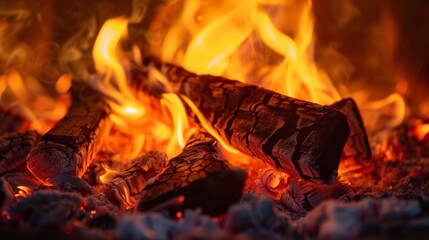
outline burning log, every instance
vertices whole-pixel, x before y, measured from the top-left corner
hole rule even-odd
[[[36,131],[29,131],[25,132],[12,132],[0,135],[0,176],[17,168],[25,163],[25,159],[28,154],[33,147],[39,142],[40,136]]]
[[[285,173],[270,167],[260,170],[258,177],[255,183],[255,192],[270,196],[272,200],[280,202],[282,205],[290,211],[296,214],[303,214],[312,209],[321,203],[329,199],[336,199],[343,196],[351,194],[352,190],[347,186],[338,182],[334,184],[330,185],[306,181],[305,180],[293,178]]]
[[[142,193],[138,208],[140,211],[151,210],[165,203],[175,199],[183,200],[184,201],[173,209],[170,209],[170,214],[174,214],[178,211],[189,209],[201,208],[204,214],[218,215],[226,211],[230,205],[236,202],[240,199],[245,179],[245,173],[241,170],[230,167],[226,161],[222,160],[216,140],[208,134],[204,133],[196,133],[188,141],[182,153],[170,160],[165,170],[159,175],[148,182]]]
[[[346,185],[340,183],[336,183],[331,185],[319,184],[306,181],[300,179],[296,179],[289,184],[283,191],[280,201],[284,207],[297,214],[303,214],[317,206],[323,202],[330,199],[336,199],[341,197],[352,193],[352,190]]]
[[[146,58],[138,70],[134,71],[133,88],[142,91],[156,92],[160,90],[147,89],[157,87],[147,81],[153,77],[149,71],[154,67],[167,77],[172,91],[193,102],[202,114],[211,124],[223,138],[240,151],[257,158],[275,167],[306,180],[317,181],[329,183],[335,180],[343,148],[347,140],[350,131],[345,115],[336,109],[284,96],[266,89],[219,77],[205,75],[201,76],[189,72],[180,67],[169,64],[162,64],[152,58]]]
[[[0,107],[0,134],[3,134],[7,132],[18,131],[23,131],[28,130],[30,126],[30,122],[24,118],[24,117],[17,113],[12,109],[6,109],[2,107]]]
[[[143,156],[134,160],[131,166],[117,174],[110,182],[108,185],[108,190],[110,194],[122,209],[127,209],[130,207],[135,206],[138,201],[138,198],[141,192],[146,185],[147,181],[161,172],[165,168],[167,161],[167,155],[157,152],[149,152]]]
[[[83,88],[78,90],[73,99],[74,101],[71,107],[64,118],[41,138],[41,142],[31,151],[27,158],[27,166],[32,173],[42,181],[60,174],[64,173],[80,177],[84,174],[87,168],[100,147],[107,115],[106,106],[99,95],[96,95],[87,88]]]
[[[363,163],[367,163],[371,157],[371,151],[368,140],[364,125],[358,108],[354,100],[350,98],[347,98],[335,103],[331,105],[331,107],[339,110],[344,113],[347,117],[350,129],[350,135],[348,139],[344,148],[342,159],[354,159],[359,162]]]

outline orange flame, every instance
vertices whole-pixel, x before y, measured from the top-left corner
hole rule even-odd
[[[193,132],[193,128],[188,122],[187,115],[184,107],[177,95],[169,93],[163,94],[160,101],[141,93],[135,95],[127,79],[128,60],[131,55],[138,60],[142,55],[133,47],[130,52],[126,52],[121,48],[120,44],[127,34],[128,19],[122,17],[106,20],[97,37],[93,51],[93,56],[96,68],[99,74],[96,78],[87,79],[91,85],[105,96],[107,102],[113,111],[109,116],[113,124],[110,133],[106,138],[106,147],[118,154],[114,160],[129,161],[135,158],[145,151],[158,150],[167,152],[170,157],[179,153],[183,147],[188,136]],[[167,81],[161,73],[153,69],[148,72],[157,81]],[[102,182],[108,181],[111,171],[106,168],[106,174],[102,176]]]
[[[394,127],[401,123],[405,115],[406,106],[402,98],[397,94],[393,94],[379,101],[371,101],[359,95],[352,94],[343,86],[340,92],[325,71],[318,66],[314,58],[314,47],[315,43],[314,28],[314,18],[312,10],[312,1],[276,1],[254,0],[243,2],[244,1],[189,1],[183,6],[183,10],[177,21],[169,27],[163,41],[160,54],[163,60],[180,64],[188,70],[200,74],[221,75],[228,78],[259,85],[289,96],[325,105],[339,100],[344,97],[354,96],[358,104],[369,107],[362,109],[362,114],[371,117],[363,117],[374,121],[374,112],[391,112],[388,114],[378,115],[376,119],[383,119],[390,116],[388,127]],[[370,129],[375,127],[369,123]],[[393,104],[395,109],[391,110]]]
[[[23,76],[21,73],[15,70],[11,70],[4,75],[0,75],[0,97],[5,104],[9,105],[9,107],[14,108],[29,120],[31,121],[31,129],[35,129],[42,133],[44,133],[50,129],[58,121],[65,115],[70,104],[68,94],[64,94],[68,91],[63,88],[64,92],[58,92],[61,96],[56,97],[49,95],[46,90],[41,84],[38,79],[28,75]],[[7,91],[10,93],[7,99],[4,99],[3,94]],[[60,79],[57,81],[65,81]]]
[[[32,194],[33,194],[33,191],[29,188],[25,186],[20,186],[22,185],[18,186],[17,185],[18,193],[14,195],[16,196],[14,197],[19,198],[23,198],[27,197]]]
[[[121,40],[126,37],[128,21],[125,17],[118,17],[106,21],[100,31],[93,48],[93,56],[96,68],[98,72],[105,75],[103,80],[96,79],[89,82],[91,85],[106,96],[110,105],[115,113],[129,120],[136,120],[142,117],[145,113],[145,108],[136,99],[129,88],[124,68],[120,61],[123,59],[123,54],[120,47]],[[118,125],[124,122],[116,122]]]

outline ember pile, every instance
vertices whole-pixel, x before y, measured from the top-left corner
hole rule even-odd
[[[394,93],[379,101],[362,100],[359,94],[347,94],[338,87],[329,71],[320,68],[313,58],[313,27],[312,2],[288,4],[257,1],[243,5],[240,1],[207,6],[198,2],[162,4],[133,1],[133,10],[129,17],[115,17],[107,19],[95,34],[79,32],[64,43],[60,58],[36,69],[44,74],[34,75],[35,68],[17,64],[23,44],[15,44],[29,12],[9,11],[0,26],[1,55],[0,90],[3,101],[0,106],[0,204],[2,212],[0,228],[3,236],[12,238],[75,239],[179,239],[257,238],[278,239],[313,237],[329,239],[402,235],[420,238],[429,232],[429,124],[422,118],[412,115],[405,117],[406,104],[401,95]],[[288,14],[288,7],[299,13],[299,27],[290,30],[287,25],[278,28],[274,22]],[[134,36],[127,38],[128,26],[149,21],[144,30],[154,42],[144,41]],[[166,21],[165,15],[174,9],[173,20]],[[55,75],[54,84],[47,84],[38,78],[51,79]],[[259,49],[263,54],[253,56],[256,61],[246,60]],[[216,14],[232,8],[227,14]],[[145,14],[148,6],[154,11]]]

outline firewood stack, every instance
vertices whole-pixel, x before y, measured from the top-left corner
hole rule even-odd
[[[271,169],[259,175],[261,189],[270,190],[272,199],[297,212],[311,209],[326,199],[339,197],[350,192],[346,185],[336,182],[340,160],[355,159],[358,164],[368,162],[370,155],[366,134],[355,103],[349,98],[329,106],[324,106],[287,97],[269,90],[221,77],[194,74],[172,64],[165,64],[152,57],[145,57],[142,62],[132,65],[131,84],[134,91],[160,97],[163,92],[177,93],[188,107],[188,113],[199,124],[203,121],[208,121],[218,134],[221,139],[243,153],[264,163]],[[16,189],[19,184],[9,183],[7,179],[25,179],[18,181],[37,182],[29,191],[35,191],[42,188],[79,193],[86,198],[101,193],[114,207],[125,211],[135,207],[141,211],[167,211],[171,217],[188,209],[201,209],[204,214],[217,215],[226,212],[229,207],[240,200],[246,178],[246,172],[231,166],[221,153],[221,147],[217,139],[208,133],[201,124],[200,130],[190,138],[181,153],[167,161],[166,154],[155,152],[147,153],[116,173],[107,184],[99,182],[103,164],[94,160],[101,146],[108,121],[109,109],[101,95],[91,90],[86,85],[77,84],[71,89],[73,102],[65,117],[53,128],[41,137],[35,132],[29,131],[4,134],[0,136],[0,149],[3,154],[0,164],[0,175],[12,171],[26,162],[29,172],[24,170],[22,177],[2,178],[5,195],[11,198],[10,189]],[[154,69],[165,76],[169,83],[158,84],[151,74]],[[273,176],[282,176],[273,189]],[[19,124],[12,129],[23,130]]]
[[[240,151],[300,178],[307,180],[325,183],[331,183],[335,181],[342,151],[350,132],[346,116],[336,109],[284,96],[262,88],[223,78],[205,75],[201,76],[191,73],[180,67],[169,64],[164,64],[151,57],[146,57],[137,67],[132,78],[133,88],[145,91],[150,87],[150,74],[149,69],[155,67],[170,80],[171,91],[191,100],[198,108],[204,116],[219,133],[223,139]]]

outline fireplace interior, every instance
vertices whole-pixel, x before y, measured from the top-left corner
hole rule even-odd
[[[429,4],[425,2],[336,0],[323,1],[299,0],[275,0],[227,1],[199,0],[55,1],[0,0],[0,233],[6,239],[286,239],[424,238],[429,232],[429,64]]]

